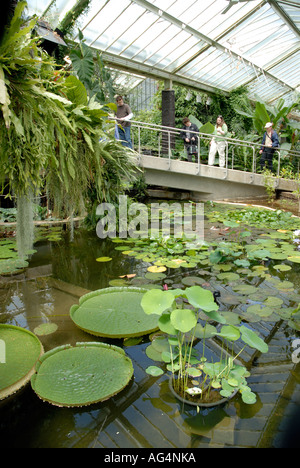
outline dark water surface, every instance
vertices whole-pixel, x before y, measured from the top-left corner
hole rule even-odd
[[[181,405],[169,392],[167,376],[156,378],[146,375],[145,368],[153,363],[144,352],[150,340],[146,336],[141,343],[133,346],[125,346],[122,340],[106,340],[124,348],[134,365],[134,379],[121,393],[105,402],[83,408],[59,408],[43,402],[38,398],[29,385],[15,396],[0,403],[0,447],[33,448],[80,447],[117,449],[122,448],[159,448],[163,449],[215,447],[276,447],[298,446],[300,438],[299,408],[300,388],[299,364],[292,361],[293,343],[299,336],[299,332],[290,327],[287,320],[254,322],[252,325],[269,344],[269,352],[264,355],[253,356],[255,350],[248,348],[242,355],[244,362],[252,362],[251,375],[247,381],[257,396],[257,402],[253,405],[246,405],[238,395],[224,407],[198,411],[194,408]],[[70,306],[78,303],[79,297],[88,291],[109,287],[112,280],[119,280],[122,275],[137,274],[130,284],[141,284],[150,264],[122,254],[111,240],[100,240],[95,233],[76,229],[73,241],[68,230],[59,242],[40,242],[35,246],[37,253],[32,256],[26,278],[22,275],[8,280],[0,290],[0,322],[20,326],[33,331],[36,326],[49,321],[58,324],[56,333],[39,337],[46,351],[60,345],[88,341],[106,341],[89,335],[76,327],[69,317]],[[158,286],[168,283],[170,287],[182,287],[182,280],[188,276],[203,276],[206,285],[221,292],[220,310],[243,312],[244,304],[236,304],[228,299],[228,284],[219,284],[214,274],[203,275],[203,266],[192,269],[168,269],[165,280],[153,281]],[[300,291],[299,266],[294,264],[291,271],[281,275],[282,280],[292,281],[294,285],[293,292],[275,291],[271,283],[256,278],[250,279],[252,284],[269,288],[271,296],[280,294],[286,307],[298,305]],[[107,255],[113,259],[107,263],[98,263],[95,259]],[[217,352],[212,341],[208,348],[213,355]],[[269,268],[273,277],[277,275],[270,263]]]

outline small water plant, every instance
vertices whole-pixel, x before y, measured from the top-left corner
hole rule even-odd
[[[163,290],[149,290],[144,294],[141,304],[145,313],[158,315],[157,324],[162,334],[156,336],[146,351],[148,357],[166,364],[166,370],[171,372],[173,388],[177,394],[200,405],[232,397],[238,390],[241,394],[244,403],[254,404],[257,398],[248,385],[246,379],[250,374],[245,366],[238,364],[237,359],[247,345],[263,353],[268,352],[268,345],[248,326],[227,324],[226,318],[218,311],[219,307],[216,303],[212,292],[196,285],[185,289]],[[220,361],[216,362],[206,354],[206,340],[215,336],[222,338],[225,345],[220,348]],[[165,371],[159,366],[149,366],[145,371],[152,376],[161,376]],[[242,348],[236,353],[229,352],[230,344],[238,340],[242,341]],[[200,339],[202,343],[202,350],[194,346]]]

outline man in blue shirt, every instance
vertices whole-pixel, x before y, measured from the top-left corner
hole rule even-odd
[[[269,171],[273,171],[273,155],[276,149],[279,148],[279,138],[277,132],[272,128],[273,124],[269,122],[264,126],[266,130],[263,136],[261,148],[259,152],[261,155],[260,164],[262,172],[267,161]]]

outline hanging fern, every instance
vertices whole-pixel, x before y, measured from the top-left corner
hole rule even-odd
[[[88,193],[92,187],[99,202],[116,198],[120,189],[124,178],[133,178],[136,169],[132,156],[126,149],[104,132],[107,114],[104,107],[92,99],[88,101],[87,93],[82,83],[74,76],[67,76],[64,69],[57,71],[57,63],[39,47],[39,39],[32,34],[36,19],[25,22],[22,18],[22,13],[26,5],[25,1],[18,3],[11,23],[5,32],[0,47],[0,104],[2,115],[0,122],[0,133],[1,145],[0,150],[1,180],[2,190],[6,184],[10,195],[27,196],[30,192],[35,197],[43,188],[52,200],[58,214],[70,214],[85,210]],[[111,179],[115,180],[113,185],[108,183]]]

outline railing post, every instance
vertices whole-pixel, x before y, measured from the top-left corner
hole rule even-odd
[[[255,149],[252,145],[251,147],[253,152],[252,159],[252,172],[255,173],[256,173],[256,158]]]
[[[201,141],[201,137],[199,134],[198,141],[198,151],[197,158],[198,156],[197,167],[198,165],[196,174],[199,175],[200,175],[200,155]]]
[[[280,172],[281,156],[280,150],[277,150],[278,154],[278,161],[277,176],[279,177]]]
[[[168,133],[168,161],[169,159],[168,163],[168,167],[169,171],[171,168],[171,135],[170,131],[166,132]]]
[[[141,137],[140,132],[141,128],[142,127],[138,126],[138,146],[139,162],[139,166],[141,163],[141,140],[140,135]]]
[[[161,143],[162,137],[161,132],[159,132],[158,139],[158,157],[161,157]]]

